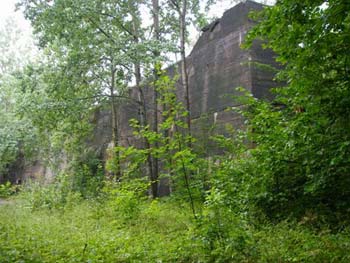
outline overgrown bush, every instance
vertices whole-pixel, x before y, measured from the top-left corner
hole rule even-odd
[[[68,207],[81,200],[81,195],[79,192],[73,191],[70,179],[68,175],[62,174],[56,178],[55,182],[50,184],[45,184],[38,182],[29,182],[24,186],[23,190],[20,195],[19,198],[24,200],[24,205],[32,210],[49,209],[49,210],[61,208]]]
[[[11,196],[18,192],[19,188],[19,186],[15,185],[11,185],[11,183],[9,182],[4,183],[6,184],[0,184],[0,198],[6,198]]]
[[[296,223],[287,222],[283,222],[277,225],[272,225],[268,224],[263,226],[254,233],[255,245],[258,250],[258,257],[260,262],[349,262],[350,256],[348,252],[346,252],[350,247],[348,229],[337,233],[333,233],[328,229],[326,228],[321,231],[314,231],[306,227]]]
[[[102,161],[97,157],[95,152],[89,149],[87,149],[78,156],[78,154],[75,154],[75,158],[70,162],[68,171],[70,175],[69,178],[71,184],[72,190],[81,194],[83,198],[88,199],[94,198],[98,197],[101,192],[104,185],[105,177],[103,168]]]
[[[272,49],[276,54],[277,61],[283,65],[283,69],[278,71],[277,78],[285,86],[275,90],[275,98],[273,103],[256,100],[249,102],[250,107],[246,114],[251,131],[250,139],[257,146],[251,153],[257,164],[255,173],[252,175],[260,188],[254,201],[270,218],[279,220],[291,217],[301,219],[307,212],[317,214],[318,218],[334,226],[342,225],[350,222],[349,214],[350,188],[350,151],[349,114],[350,110],[349,67],[349,55],[347,42],[350,28],[349,5],[347,0],[329,1],[278,1],[275,6],[265,8],[264,11],[254,16],[260,23],[249,33],[248,40],[249,45],[257,38],[264,40],[263,47]]]
[[[212,262],[241,262],[249,258],[256,256],[256,249],[253,245],[253,237],[246,220],[239,213],[235,213],[226,203],[227,196],[222,192],[217,189],[213,188],[208,195],[202,213],[202,215],[197,222],[197,234],[199,239],[203,242],[204,254],[207,254],[208,261]]]
[[[137,218],[141,210],[143,201],[147,199],[146,195],[149,184],[146,179],[135,179],[130,181],[121,183],[119,182],[107,182],[103,190],[104,196],[105,205],[110,208],[113,213],[115,217],[125,221],[131,220]]]
[[[222,202],[226,197],[214,191],[208,198],[202,217],[195,222],[187,204],[178,203],[171,199],[139,201],[137,213],[133,213],[133,218],[127,218],[130,208],[117,210],[114,205],[108,205],[90,200],[75,202],[71,208],[66,210],[39,208],[34,211],[21,205],[21,199],[15,204],[0,206],[0,262],[7,262],[194,262],[348,262],[350,245],[349,231],[345,229],[337,233],[333,233],[325,228],[321,232],[312,230],[303,225],[292,222],[284,222],[276,225],[268,224],[253,227],[238,214],[223,208]]]

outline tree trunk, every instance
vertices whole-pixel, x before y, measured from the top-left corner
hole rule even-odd
[[[146,127],[148,124],[146,113],[146,105],[143,91],[140,85],[141,79],[141,73],[140,66],[137,62],[135,65],[135,72],[136,86],[139,92],[140,112],[140,122],[142,127]],[[149,173],[149,177],[152,181],[155,176],[154,175],[152,157],[150,153],[148,153],[147,156],[147,160]],[[145,138],[144,143],[146,149],[151,149],[151,146],[147,138]],[[152,194],[153,196],[153,191]]]
[[[158,196],[158,189],[159,167],[159,162],[157,157],[153,157],[153,174],[151,178],[151,189],[153,198],[157,198]],[[153,36],[155,41],[159,41],[160,37],[159,26],[159,0],[152,0],[153,23],[154,32],[154,36]],[[156,84],[154,84],[154,91],[153,100],[154,112],[153,131],[158,134],[158,93],[157,89]],[[158,67],[157,63],[155,63],[154,68],[154,83],[157,83],[156,82],[158,78]],[[160,56],[160,52],[156,49],[154,52],[154,57],[156,58]],[[157,141],[154,146],[156,148],[160,147],[159,146]]]
[[[186,108],[187,113],[186,120],[188,128],[188,135],[191,136],[191,118],[190,103],[189,92],[188,77],[186,59],[186,51],[185,47],[186,35],[186,24],[187,4],[187,0],[183,0],[183,4],[181,10],[179,14],[180,24],[180,42],[181,64],[181,78],[182,84],[184,91],[184,97]],[[189,147],[191,147],[191,141],[189,141]]]
[[[112,67],[111,65],[111,77],[110,94],[110,98],[112,117],[112,149],[113,153],[112,155],[113,159],[115,157],[116,166],[116,170],[114,174],[113,175],[117,181],[121,179],[121,174],[120,155],[119,150],[114,149],[119,146],[119,141],[118,122],[118,118],[117,107],[114,94],[115,90],[115,76],[116,70],[113,65]]]
[[[139,109],[140,113],[140,123],[142,127],[147,127],[148,123],[146,112],[146,104],[144,95],[143,91],[141,87],[141,67],[139,62],[137,58],[135,58],[134,68],[135,74],[136,87],[138,91],[140,107]],[[135,44],[139,43],[139,27],[137,22],[137,18],[134,14],[132,18],[133,26],[133,36]],[[151,153],[147,153],[147,159],[149,176],[150,180],[155,177],[154,174],[152,158]],[[144,143],[145,148],[149,150],[151,149],[151,146],[147,138],[145,138]]]

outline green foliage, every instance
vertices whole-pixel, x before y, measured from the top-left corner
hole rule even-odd
[[[261,22],[250,34],[248,44],[258,37],[266,41],[264,46],[275,51],[278,56],[277,60],[285,67],[277,75],[278,79],[286,82],[286,86],[275,90],[276,97],[273,104],[254,100],[249,103],[250,109],[246,114],[251,132],[249,138],[257,147],[249,152],[255,161],[256,167],[253,177],[257,187],[252,201],[264,210],[266,215],[272,218],[284,218],[290,215],[299,219],[307,213],[315,213],[319,221],[340,222],[349,220],[348,216],[350,195],[349,188],[350,182],[348,177],[350,164],[349,153],[350,149],[349,124],[349,71],[348,67],[349,55],[347,45],[350,26],[349,19],[349,5],[347,1],[287,1],[279,1],[275,6],[267,8],[260,14],[255,16]]]
[[[23,200],[23,205],[32,211],[47,209],[47,210],[68,208],[76,202],[81,200],[81,196],[79,192],[74,192],[72,189],[71,181],[68,175],[63,174],[56,178],[55,183],[47,184],[46,185],[38,182],[30,182],[26,184],[19,196],[19,199]]]
[[[201,216],[197,223],[198,225],[197,233],[198,237],[203,243],[205,251],[207,251],[209,262],[215,261],[216,262],[241,262],[250,257],[256,256],[257,252],[253,245],[253,240],[251,232],[247,223],[241,216],[241,214],[237,213],[227,205],[227,197],[224,192],[214,188],[212,188],[206,199]]]
[[[314,232],[309,229],[302,226],[284,222],[274,226],[269,225],[254,233],[254,237],[257,241],[256,245],[259,249],[260,258],[260,262],[345,262],[349,260],[349,255],[345,252],[346,248],[349,244],[346,240],[347,230],[339,233],[333,234],[328,230],[326,229],[318,233]]]
[[[121,183],[107,182],[103,190],[104,195],[106,199],[106,205],[112,209],[114,216],[126,221],[134,219],[139,215],[141,208],[142,201],[146,199],[146,195],[145,194],[149,186],[147,180],[142,179],[136,179],[129,181]]]
[[[113,142],[115,146],[105,167],[115,176],[108,182],[101,162],[94,151],[86,148],[86,141],[92,130],[89,120],[94,109],[101,107],[109,100],[114,115],[125,87],[130,80],[133,66],[145,66],[143,73],[147,73],[149,65],[159,60],[155,54],[164,50],[159,43],[146,41],[146,28],[141,27],[140,13],[141,1],[72,1],[64,0],[51,3],[44,1],[22,1],[48,55],[45,64],[28,67],[20,73],[0,77],[0,101],[6,106],[0,109],[0,173],[23,152],[47,154],[47,161],[59,163],[62,156],[69,160],[68,168],[50,184],[29,183],[14,203],[0,204],[0,262],[349,262],[349,241],[350,163],[348,38],[350,29],[349,6],[347,1],[315,1],[281,0],[254,17],[260,21],[248,38],[248,46],[257,38],[263,39],[264,46],[275,51],[283,67],[276,76],[285,86],[274,90],[275,97],[272,103],[256,99],[247,93],[239,99],[245,106],[237,109],[246,119],[246,131],[237,131],[230,128],[231,136],[214,134],[214,129],[209,129],[213,142],[205,142],[218,148],[220,156],[208,156],[195,150],[206,148],[189,135],[186,119],[188,113],[175,94],[175,80],[160,72],[154,84],[159,96],[158,105],[162,105],[161,120],[153,131],[150,125],[133,120],[134,136],[150,147],[120,147],[115,115],[114,117]],[[196,18],[203,20],[198,1],[187,1],[193,17],[188,17],[185,9],[181,10],[185,1],[171,1],[177,12],[187,22]],[[163,177],[168,179],[172,193],[168,198],[149,200],[147,194]],[[160,160],[161,178],[146,177],[148,160]],[[8,197],[14,190],[9,184],[0,185],[0,197]],[[175,23],[174,8],[164,22]],[[179,29],[172,24],[165,28]],[[104,97],[109,88],[109,98]]]
[[[70,166],[68,170],[71,187],[72,191],[80,193],[83,198],[88,199],[94,199],[100,195],[104,186],[105,180],[105,176],[101,160],[98,159],[93,151],[85,150],[85,152],[70,162]]]
[[[118,157],[123,163],[123,177],[128,179],[139,178],[145,169],[144,165],[147,159],[148,151],[144,149],[139,149],[132,146],[130,147],[122,147],[120,146],[110,150],[112,150],[114,155],[111,154],[112,158],[108,159],[106,163],[106,170],[113,173],[117,172],[119,168],[119,163],[117,163],[117,154],[119,155]]]
[[[25,155],[28,161],[37,153],[36,143],[38,142],[38,135],[36,127],[33,124],[30,119],[21,118],[19,113],[22,105],[19,102],[23,99],[24,95],[21,89],[20,82],[18,78],[19,73],[11,72],[6,72],[8,73],[0,76],[0,102],[2,106],[0,109],[0,174],[6,175],[11,164],[21,157]]]
[[[34,55],[37,55],[36,48],[33,40],[31,37],[21,30],[21,27],[16,20],[11,17],[6,17],[2,22],[0,26],[0,53],[2,54],[0,58],[0,78],[7,74],[11,74],[20,70],[33,60]]]
[[[30,161],[32,156],[38,151],[35,145],[37,142],[37,131],[30,120],[21,118],[19,113],[21,106],[19,102],[24,96],[21,88],[20,81],[18,77],[27,64],[31,64],[33,60],[32,56],[36,53],[34,45],[29,37],[25,37],[14,20],[8,19],[4,25],[0,27],[0,51],[1,55],[0,62],[0,151],[0,177],[4,180],[14,181],[14,178],[9,178],[8,173],[13,163],[17,160],[26,156],[27,161]]]
[[[144,261],[151,262],[162,261],[169,262],[190,260],[195,253],[191,253],[191,248],[195,247],[186,233],[188,225],[188,210],[168,202],[153,201],[152,203],[135,199],[138,204],[137,212],[133,218],[129,218],[130,207],[135,205],[127,206],[123,203],[132,195],[131,190],[122,189],[119,193],[112,191],[107,203],[97,203],[93,201],[85,202],[74,202],[70,209],[52,209],[48,211],[44,209],[40,209],[33,212],[22,206],[0,206],[1,213],[0,226],[0,262],[11,262],[21,260],[35,262],[84,262],[88,261],[99,262],[123,262]],[[21,205],[21,201],[17,200],[16,204]],[[14,217],[19,219],[15,221],[10,219]]]
[[[222,200],[226,197],[213,193],[208,199],[202,221],[192,222],[191,213],[187,207],[170,199],[164,200],[138,200],[138,211],[132,219],[124,218],[130,210],[115,210],[115,202],[109,205],[92,201],[78,202],[74,201],[69,209],[40,209],[33,211],[23,206],[20,200],[8,205],[0,205],[0,262],[7,262],[117,262],[333,262],[349,262],[348,252],[350,243],[348,229],[334,234],[326,229],[318,233],[295,223],[283,223],[276,225],[266,225],[259,228],[248,227],[246,222],[233,216],[231,212],[222,210]],[[218,220],[222,220],[220,224],[214,224]],[[220,211],[219,215],[215,214]]]
[[[187,135],[187,127],[184,118],[188,115],[181,102],[178,102],[175,92],[175,80],[163,74],[157,79],[156,84],[160,98],[158,103],[164,106],[162,113],[162,122],[159,123],[157,132],[150,130],[149,126],[143,126],[136,120],[131,120],[131,124],[134,129],[134,136],[142,141],[146,141],[152,146],[147,149],[140,149],[133,147],[118,147],[114,150],[118,153],[118,160],[112,158],[107,164],[107,168],[113,171],[119,159],[123,162],[123,173],[125,178],[130,179],[139,177],[146,168],[144,165],[148,158],[156,158],[162,161],[162,172],[161,177],[169,180],[173,191],[172,195],[177,195],[181,200],[185,196],[188,201],[191,205],[195,215],[195,209],[194,205],[195,201],[203,199],[204,180],[206,173],[206,161],[198,157],[198,156],[190,146],[196,140],[191,136]],[[154,178],[149,178],[151,185]],[[154,179],[158,182],[159,178]]]
[[[19,189],[19,187],[18,186],[14,186],[9,182],[4,183],[6,184],[0,184],[0,198],[7,198],[17,193]]]

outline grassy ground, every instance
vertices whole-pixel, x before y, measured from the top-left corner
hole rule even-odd
[[[104,206],[93,202],[83,202],[76,206],[64,209],[32,211],[27,208],[16,205],[5,205],[0,208],[0,262],[128,262],[133,262],[137,261],[152,262],[162,259],[172,262],[179,261],[187,261],[187,256],[196,257],[190,252],[197,250],[193,248],[194,244],[187,238],[190,227],[189,217],[181,209],[177,209],[166,204],[150,203],[139,212],[134,211],[132,216],[120,216],[113,208]]]
[[[326,230],[316,232],[297,224],[283,223],[274,226],[268,225],[253,227],[234,222],[223,225],[224,230],[221,234],[206,220],[194,221],[188,208],[187,204],[182,205],[171,200],[153,201],[147,200],[139,201],[124,198],[123,202],[112,200],[102,203],[94,201],[84,201],[67,203],[64,207],[51,209],[45,208],[33,209],[26,200],[19,200],[15,203],[0,205],[0,262],[350,262],[350,236],[347,230],[337,233],[332,233]]]

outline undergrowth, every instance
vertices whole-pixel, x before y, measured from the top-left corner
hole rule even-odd
[[[146,198],[139,198],[143,195],[142,187],[130,189],[126,187],[117,187],[112,184],[107,184],[102,195],[95,199],[85,200],[71,193],[66,193],[66,199],[58,199],[58,189],[36,186],[34,193],[26,190],[10,204],[0,206],[0,262],[349,262],[350,237],[349,230],[333,233],[326,228],[315,230],[300,223],[284,222],[274,225],[270,223],[256,225],[231,211],[215,205],[214,201],[210,200],[203,206],[198,218],[194,220],[188,204],[169,198],[153,200]],[[39,187],[47,198],[41,203],[34,200],[38,197]]]

